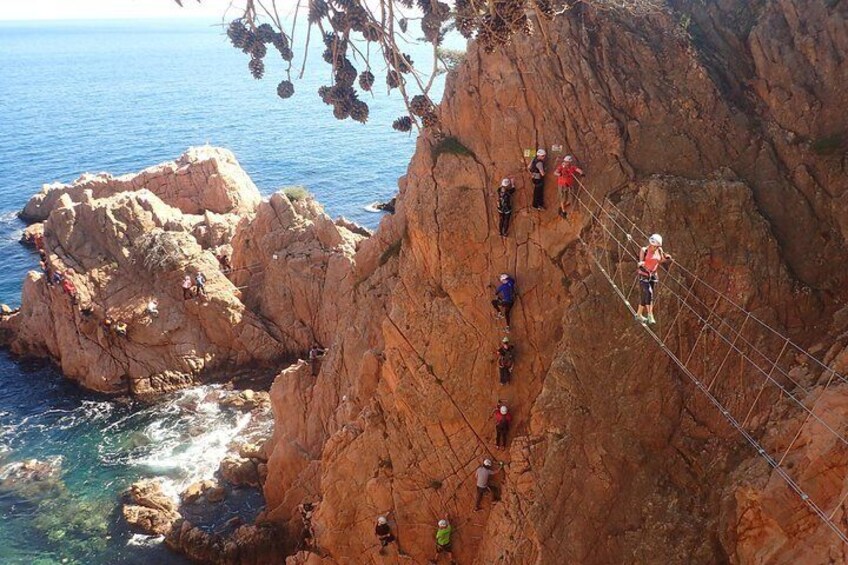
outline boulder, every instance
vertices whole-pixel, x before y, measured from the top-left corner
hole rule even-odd
[[[260,477],[256,461],[233,454],[225,456],[220,465],[219,470],[221,475],[226,481],[234,486],[260,486]]]

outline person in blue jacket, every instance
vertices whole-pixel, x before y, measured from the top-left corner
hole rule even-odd
[[[506,331],[510,331],[510,314],[515,298],[515,280],[505,273],[500,275],[499,279],[501,284],[496,288],[494,301],[492,299],[492,304],[499,318],[505,318],[506,324]]]

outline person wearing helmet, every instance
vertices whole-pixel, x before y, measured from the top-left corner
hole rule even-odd
[[[507,438],[512,419],[512,415],[509,411],[506,405],[499,402],[494,411],[496,432],[496,449],[501,450],[505,449],[507,446]]]
[[[474,510],[475,512],[481,510],[481,502],[486,492],[491,492],[494,502],[500,501],[500,493],[498,488],[494,485],[490,483],[490,478],[498,471],[493,469],[492,461],[489,459],[485,459],[482,465],[477,468],[475,472],[477,492]],[[502,462],[500,468],[503,468]]]
[[[533,200],[532,204],[534,209],[544,209],[544,180],[546,172],[545,167],[546,151],[543,149],[538,149],[534,158],[528,167],[534,187],[533,194]]]
[[[502,237],[506,237],[508,231],[512,210],[512,197],[516,190],[512,179],[508,178],[504,178],[497,192],[497,209],[499,216],[499,232]]]
[[[638,275],[641,292],[640,301],[635,318],[640,323],[654,325],[656,321],[653,312],[654,292],[658,280],[657,271],[660,265],[672,261],[672,257],[664,252],[662,248],[663,241],[660,234],[654,234],[649,237],[648,246],[641,249],[638,266]],[[644,311],[648,316],[643,315]]]
[[[450,557],[452,553],[451,538],[454,528],[449,523],[447,519],[442,519],[438,521],[438,526],[435,537],[436,543],[436,558],[432,561],[437,562],[440,554],[447,553]]]
[[[380,553],[383,554],[387,545],[396,539],[393,535],[386,516],[378,516],[375,528],[375,533],[381,545]]]
[[[575,175],[584,175],[583,170],[576,165],[575,158],[571,155],[566,155],[561,163],[554,172],[557,178],[558,192],[560,203],[560,208],[559,213],[562,218],[567,219],[568,210],[572,203],[572,196],[574,191]]]
[[[515,298],[515,281],[508,274],[504,273],[499,276],[500,285],[496,288],[494,301],[492,299],[492,304],[499,318],[505,318],[506,324],[505,330],[510,332],[510,314]]]
[[[515,360],[515,350],[508,337],[504,337],[496,352],[498,357],[497,358],[500,384],[505,385],[510,382]]]

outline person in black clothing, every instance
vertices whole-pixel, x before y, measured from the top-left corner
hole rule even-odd
[[[375,534],[380,542],[381,546],[380,551],[381,555],[385,551],[385,547],[396,539],[392,533],[386,517],[380,515],[377,519],[377,523],[375,527]]]
[[[512,210],[512,197],[516,190],[513,181],[509,178],[504,178],[497,192],[497,210],[499,214],[499,232],[502,237],[506,237],[509,227]]]
[[[313,343],[313,344],[308,353],[308,357],[310,365],[312,377],[317,377],[320,369],[321,363],[321,358],[326,354],[326,350],[320,347],[317,343]]]
[[[510,382],[515,360],[515,355],[514,346],[510,344],[510,341],[508,337],[504,337],[500,346],[497,351],[498,359],[497,358],[498,364],[500,384],[505,385]]]
[[[536,153],[536,157],[533,159],[528,167],[534,187],[532,204],[535,209],[544,209],[544,180],[546,172],[545,167],[546,151],[540,148]]]

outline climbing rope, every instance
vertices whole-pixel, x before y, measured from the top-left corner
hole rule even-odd
[[[842,496],[830,512],[825,511],[823,502],[815,502],[803,488],[800,481],[792,477],[784,462],[807,425],[813,420],[842,445],[848,447],[848,439],[825,421],[816,411],[819,400],[824,396],[834,380],[848,381],[841,375],[798,345],[778,330],[746,310],[734,300],[699,277],[692,271],[676,261],[671,264],[691,280],[688,284],[668,270],[664,277],[670,282],[662,289],[678,302],[677,313],[664,337],[651,326],[640,324],[653,340],[719,411],[723,416],[802,500],[812,512],[848,545],[848,535],[832,519],[847,498]],[[599,200],[576,178],[589,203],[576,194],[575,199],[600,228],[588,242],[581,233],[579,239],[595,265],[633,316],[637,313],[629,300],[636,281],[627,292],[623,269],[638,262],[640,246],[633,238],[631,231],[647,241],[648,235],[617,206],[608,199]],[[797,432],[782,454],[770,453],[755,436],[749,425],[755,407],[769,384],[807,414]],[[740,360],[740,384],[745,362],[765,378],[743,418],[735,416],[714,388],[733,353]],[[824,371],[812,383],[820,382],[825,374],[829,374],[826,383],[810,407],[787,386],[775,378],[776,372],[806,394],[816,387],[814,383],[808,390],[779,365],[790,350],[807,360]],[[716,371],[705,378],[694,368],[691,360],[706,334],[712,334],[728,347]],[[701,329],[688,353],[684,355],[684,342],[679,339],[680,352],[676,353],[667,343],[683,312],[691,313]],[[768,345],[762,343],[762,333],[777,339],[774,354],[764,351]],[[761,330],[750,340],[744,337],[743,332],[750,321]],[[733,313],[743,318],[738,329],[729,318]],[[716,352],[704,345],[700,351],[704,356]],[[709,295],[714,301],[698,296],[698,290]],[[729,311],[723,314],[720,305]],[[701,365],[706,370],[707,362]]]

